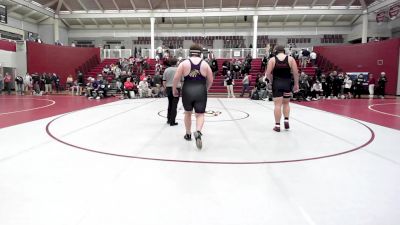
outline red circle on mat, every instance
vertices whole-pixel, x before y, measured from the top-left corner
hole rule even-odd
[[[0,98],[0,105],[5,105],[5,103],[3,103],[4,99],[8,107],[0,108],[0,115],[5,115],[23,112],[31,111],[39,109],[46,108],[55,104],[54,100],[45,99],[33,98]],[[37,104],[43,101],[46,101],[51,103],[45,105],[43,104]],[[9,100],[15,100],[10,102]],[[5,109],[6,111],[1,111]],[[30,101],[25,101],[25,100],[29,100]],[[36,100],[37,101],[32,101],[32,100]]]
[[[106,152],[105,152],[94,149],[92,149],[75,145],[75,144],[64,141],[54,135],[50,131],[50,127],[53,122],[69,114],[65,114],[50,121],[46,126],[46,131],[49,136],[53,139],[61,143],[77,149],[83,150],[95,153],[112,156],[128,158],[145,160],[160,161],[168,162],[185,163],[190,163],[213,164],[244,164],[242,165],[251,164],[265,164],[288,163],[306,161],[314,160],[332,157],[341,155],[353,152],[359,150],[373,142],[375,135],[374,131],[369,127],[365,124],[356,120],[349,118],[348,119],[360,124],[366,128],[370,131],[370,138],[363,144],[357,147],[351,149],[345,150],[341,152],[332,154],[313,157],[307,158],[295,159],[268,161],[208,161],[184,160],[173,159],[155,158],[119,154]]]

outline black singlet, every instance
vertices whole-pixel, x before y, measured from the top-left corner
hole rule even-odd
[[[291,81],[292,77],[291,68],[289,64],[289,58],[287,55],[283,61],[279,60],[275,55],[275,64],[272,74],[273,72],[273,81],[272,85],[273,97],[282,97],[288,98],[290,97],[291,89]]]
[[[191,69],[188,75],[184,76],[184,82],[182,88],[182,101],[185,111],[192,111],[194,107],[195,113],[205,113],[206,106],[207,102],[207,96],[206,77],[201,74],[200,70],[201,64],[204,61],[202,60],[196,65],[189,59],[191,65]]]

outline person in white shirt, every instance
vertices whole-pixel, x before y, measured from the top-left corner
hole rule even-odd
[[[114,69],[115,78],[118,78],[121,74],[121,70],[117,65]]]
[[[352,97],[351,90],[351,89],[353,82],[349,76],[348,74],[345,75],[344,84],[344,92],[345,98],[350,99]]]
[[[315,66],[316,62],[317,55],[313,50],[310,54],[310,58],[313,66]]]
[[[29,73],[25,73],[27,74],[24,77],[24,90],[25,94],[28,93],[32,92],[33,82],[32,77]]]
[[[164,47],[160,46],[158,48],[157,46],[156,52],[158,56],[158,59],[162,59],[163,57],[163,48]]]
[[[230,72],[231,71],[228,71],[226,76],[224,80],[225,83],[227,88],[228,98],[235,98],[234,92],[233,89],[234,83],[234,79]]]
[[[146,78],[144,79],[143,80],[139,82],[139,87],[138,85],[139,90],[139,94],[140,98],[145,97],[151,97],[152,90],[151,89],[149,86],[149,85]]]
[[[319,98],[319,96],[321,96],[323,92],[322,85],[320,81],[318,80],[316,80],[316,81],[313,85],[311,89],[312,99],[313,100],[318,100]]]

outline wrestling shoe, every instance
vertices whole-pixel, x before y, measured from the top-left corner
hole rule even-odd
[[[194,131],[194,136],[196,140],[196,145],[199,150],[203,149],[202,148],[202,138],[201,140],[202,133],[199,131],[195,132]]]
[[[191,138],[191,134],[186,134],[184,137],[185,140],[189,141],[193,140]]]
[[[275,130],[273,131],[280,132],[280,127],[276,126],[272,129]]]
[[[289,124],[289,121],[284,121],[284,126],[287,131],[290,127]]]

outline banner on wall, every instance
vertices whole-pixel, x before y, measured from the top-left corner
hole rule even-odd
[[[377,23],[381,23],[385,21],[386,15],[386,11],[381,11],[376,14],[376,19]]]
[[[393,20],[394,19],[399,15],[400,9],[400,3],[399,3],[392,5],[389,9],[389,18]]]

